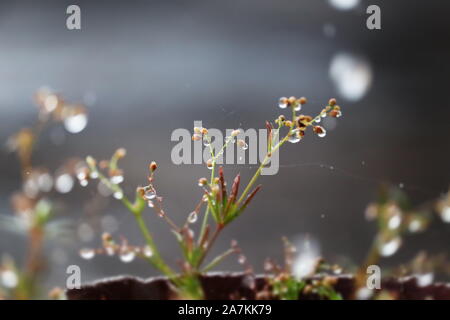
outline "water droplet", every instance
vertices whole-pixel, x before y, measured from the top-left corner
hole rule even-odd
[[[82,187],[86,187],[88,184],[88,180],[86,179],[82,179],[84,180],[80,180],[79,182]]]
[[[404,183],[399,183],[399,188],[403,189],[404,187]]]
[[[400,227],[402,219],[401,214],[397,214],[393,216],[388,220],[388,228],[392,230],[394,230]]]
[[[242,281],[243,286],[249,288],[250,290],[254,290],[256,287],[256,281],[254,276],[252,275],[245,275]]]
[[[153,251],[149,246],[145,246],[142,251],[142,253],[144,256],[149,258],[153,256]]]
[[[67,173],[66,173],[59,175],[56,179],[55,184],[55,188],[58,192],[63,193],[67,193],[71,191],[73,187],[74,183],[73,179],[71,175]]]
[[[365,96],[372,84],[373,74],[370,64],[366,59],[351,54],[343,53],[338,53],[332,58],[329,70],[330,77],[334,84],[339,94],[348,100],[357,101],[361,99]],[[348,2],[353,0],[344,0]]]
[[[194,211],[190,213],[188,217],[187,221],[192,224],[196,222],[198,218],[198,216],[197,212]]]
[[[450,223],[450,206],[444,206],[445,207],[441,210],[440,214],[442,219],[445,223]]]
[[[113,256],[115,254],[115,250],[114,247],[109,245],[110,246],[105,246],[104,248],[107,255],[109,256]]]
[[[246,258],[245,256],[241,254],[241,255],[238,256],[238,263],[240,264],[244,264],[246,262]]]
[[[317,123],[320,123],[321,121],[321,117],[317,117],[313,120]]]
[[[296,129],[292,131],[290,137],[289,135],[288,141],[291,143],[297,143],[301,140],[300,131],[297,129]]]
[[[39,187],[39,189],[43,192],[49,192],[52,188],[53,184],[53,180],[51,175],[48,173],[44,173],[40,175],[39,175],[37,183],[38,183]]]
[[[281,109],[285,109],[287,107],[288,103],[287,99],[288,100],[286,97],[283,97],[279,99],[279,104],[278,104]]]
[[[147,188],[149,189],[145,190],[144,197],[147,200],[151,200],[155,198],[156,198],[156,192],[151,188]]]
[[[79,253],[81,257],[82,258],[88,260],[89,260],[95,257],[95,250],[93,249],[87,248],[83,248],[85,249],[81,249]]]
[[[421,220],[417,218],[418,219],[415,219],[411,220],[408,226],[408,230],[412,233],[415,233],[420,231],[423,230],[423,224]]]
[[[23,185],[23,189],[25,194],[29,197],[31,198],[35,198],[38,195],[39,191],[39,187],[38,183],[34,177],[30,177],[29,176]]]
[[[123,182],[124,181],[124,177],[121,175],[113,175],[110,179],[111,183],[115,184],[119,184]]]
[[[91,179],[97,179],[99,176],[97,171],[91,171],[89,176],[90,176]]]
[[[396,237],[394,238],[389,240],[385,242],[382,242],[379,246],[379,251],[382,256],[387,257],[391,256],[397,252],[400,247],[402,242],[400,237]]]
[[[10,270],[5,270],[0,273],[1,284],[2,283],[4,287],[9,288],[11,289],[16,287],[18,284],[19,280],[17,275],[14,271]]]
[[[64,126],[67,131],[71,133],[78,133],[82,131],[86,126],[88,121],[87,115],[83,113],[79,113],[68,117],[64,120]]]
[[[297,103],[294,109],[296,111],[300,111],[302,108],[302,104],[298,103]]]
[[[203,145],[207,147],[210,146],[210,142],[207,136],[205,136],[207,135],[203,136]]]
[[[267,259],[264,263],[264,270],[267,272],[272,272],[274,269],[274,265],[272,261],[268,260]]]
[[[152,200],[148,200],[147,205],[148,203],[148,207],[153,208],[154,206],[154,202]]]
[[[323,132],[319,133],[318,132],[318,137],[322,138],[326,136],[326,131],[324,128]]]
[[[416,275],[417,279],[417,283],[419,287],[423,287],[432,284],[432,283],[434,279],[434,274],[430,272],[431,273],[428,273]]]
[[[368,300],[372,298],[373,294],[373,290],[370,289],[366,287],[364,287],[357,290],[356,295],[357,300]]]
[[[238,142],[237,143],[238,147],[239,147],[243,150],[247,150],[248,149],[248,145],[244,140],[240,139],[236,141]]]
[[[328,0],[328,1],[332,7],[333,6],[335,9],[342,10],[349,10],[354,8],[359,4],[360,0]]]
[[[136,254],[135,253],[133,250],[126,248],[124,249],[122,249],[119,256],[121,261],[125,263],[129,263],[133,261],[135,257]]]
[[[123,198],[124,195],[123,192],[120,191],[116,191],[115,193],[114,191],[113,197],[118,200],[124,199]]]
[[[46,111],[50,113],[51,112],[55,110],[58,104],[58,98],[57,96],[53,94],[48,94],[44,101],[44,106]]]

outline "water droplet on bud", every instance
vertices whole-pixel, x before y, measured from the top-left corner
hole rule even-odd
[[[285,109],[287,107],[288,103],[288,99],[285,97],[283,97],[279,99],[279,104],[278,104],[281,109]]]
[[[151,200],[155,198],[156,197],[156,193],[152,188],[148,188],[150,189],[145,190],[144,197],[147,200]]]
[[[81,257],[82,258],[88,260],[89,260],[95,257],[95,250],[93,249],[87,248],[83,248],[85,249],[81,249],[79,253]]]
[[[442,219],[445,223],[450,223],[450,206],[443,206],[445,207],[441,209],[440,215]]]
[[[387,241],[384,241],[379,244],[379,251],[382,256],[387,257],[391,256],[397,252],[400,247],[402,242],[400,237],[396,237]]]
[[[132,249],[124,248],[126,249],[122,249],[119,256],[121,261],[125,263],[129,263],[133,261],[135,257],[135,253]]]
[[[244,140],[240,139],[236,141],[238,142],[237,143],[238,147],[239,147],[243,150],[247,150],[248,149],[248,145]]]
[[[291,143],[297,143],[301,140],[300,131],[299,129],[296,129],[292,131],[290,137],[289,135],[288,141]]]
[[[210,146],[210,142],[207,136],[203,136],[203,145],[207,147]]]
[[[88,121],[87,115],[83,113],[79,113],[68,117],[64,120],[64,126],[67,131],[71,133],[78,133],[82,131],[86,126]]]
[[[113,175],[110,179],[111,183],[115,184],[119,184],[123,182],[124,181],[124,177],[121,175]]]

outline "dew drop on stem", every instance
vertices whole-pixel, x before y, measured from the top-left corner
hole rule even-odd
[[[198,216],[197,212],[194,211],[190,213],[187,220],[188,220],[188,222],[192,224],[196,222],[198,220]]]
[[[123,192],[119,191],[115,191],[117,192],[114,192],[113,197],[118,200],[124,199],[123,198]]]
[[[149,258],[153,256],[153,251],[148,245],[146,246],[142,249],[142,253],[145,257]]]
[[[386,241],[382,241],[379,245],[378,249],[380,254],[385,257],[388,257],[393,255],[397,252],[400,247],[402,242],[400,237],[396,237]]]

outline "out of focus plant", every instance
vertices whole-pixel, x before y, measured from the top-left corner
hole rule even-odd
[[[367,267],[371,265],[377,265],[382,258],[386,258],[394,255],[401,247],[406,236],[423,232],[427,230],[437,212],[444,222],[450,222],[450,191],[440,199],[431,201],[416,207],[412,205],[404,191],[401,188],[384,185],[379,189],[378,198],[375,202],[369,204],[366,210],[366,219],[377,223],[377,232],[365,260],[356,273],[356,289],[362,288],[360,294],[365,297],[367,292],[364,287],[365,283]],[[393,274],[405,276],[406,275],[415,275],[421,285],[431,284],[433,281],[433,270],[441,269],[448,270],[448,263],[445,256],[440,255],[433,257],[429,257],[425,252],[421,252],[413,261],[394,270]],[[358,299],[358,291],[355,291],[356,297]]]
[[[118,149],[110,159],[98,162],[91,156],[86,158],[87,168],[78,176],[81,184],[86,184],[91,179],[99,179],[104,186],[111,190],[114,197],[122,202],[134,217],[146,242],[145,247],[132,247],[124,240],[120,243],[115,242],[109,234],[103,234],[103,248],[99,249],[86,248],[79,251],[82,257],[89,259],[100,253],[111,255],[118,254],[123,262],[130,262],[136,255],[145,258],[156,268],[170,279],[178,295],[184,298],[200,298],[204,297],[199,278],[200,274],[210,270],[228,256],[239,251],[235,246],[206,263],[207,256],[222,230],[244,212],[262,186],[255,186],[264,166],[270,161],[272,154],[287,142],[296,143],[301,142],[309,126],[318,137],[326,136],[326,130],[318,124],[324,117],[340,117],[342,113],[335,99],[331,99],[324,109],[314,117],[306,115],[297,114],[307,102],[306,98],[289,97],[279,99],[279,108],[289,108],[291,112],[290,120],[281,114],[273,123],[265,122],[268,130],[266,155],[251,179],[240,194],[241,178],[239,174],[233,179],[231,188],[228,188],[222,167],[216,168],[217,161],[227,147],[232,143],[245,150],[249,147],[244,140],[238,138],[239,130],[235,130],[226,138],[221,150],[214,150],[207,129],[196,127],[191,138],[195,141],[202,140],[205,146],[209,147],[211,157],[205,164],[211,172],[210,177],[199,179],[198,184],[203,192],[195,209],[187,215],[185,222],[178,226],[163,209],[163,198],[158,191],[155,182],[156,162],[151,162],[149,166],[148,184],[137,188],[133,200],[127,197],[120,185],[124,179],[122,170],[118,166],[118,161],[126,155],[125,149]],[[184,259],[181,265],[181,271],[177,272],[171,268],[161,256],[153,237],[144,220],[143,213],[148,206],[166,221],[180,246]],[[205,207],[197,238],[191,227],[200,219],[202,207]],[[245,263],[245,258],[242,254],[237,260],[241,263]]]
[[[45,240],[58,238],[67,235],[70,229],[69,220],[55,217],[54,203],[49,199],[53,190],[63,193],[69,192],[72,188],[77,160],[68,160],[53,176],[48,168],[35,165],[33,161],[33,152],[37,148],[40,136],[45,127],[55,124],[62,123],[67,131],[71,133],[77,133],[83,130],[87,123],[87,116],[85,107],[81,105],[68,103],[59,95],[47,89],[41,89],[35,95],[35,101],[38,108],[37,120],[33,126],[20,129],[7,140],[7,147],[17,155],[21,170],[22,188],[11,196],[11,204],[15,214],[11,216],[7,215],[0,215],[0,228],[23,235],[27,237],[27,248],[23,266],[18,266],[10,256],[3,257],[0,266],[0,297],[8,299],[28,299],[41,297],[40,282],[41,275],[46,265],[43,250]]]

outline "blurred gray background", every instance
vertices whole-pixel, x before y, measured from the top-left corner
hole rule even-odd
[[[277,176],[262,176],[263,189],[244,215],[226,230],[216,246],[216,253],[226,249],[231,239],[236,239],[256,269],[261,271],[264,257],[281,257],[281,235],[294,240],[307,233],[319,241],[322,254],[332,262],[344,258],[357,263],[363,259],[376,229],[374,225],[365,221],[364,208],[375,196],[378,185],[384,181],[403,187],[417,205],[447,191],[450,179],[449,120],[450,26],[450,3],[443,1],[361,1],[346,11],[335,6],[353,1],[283,0],[187,1],[75,1],[82,9],[82,31],[68,31],[65,25],[67,7],[74,1],[53,1],[1,1],[0,6],[0,136],[2,141],[21,127],[31,125],[37,115],[31,96],[41,86],[49,86],[70,100],[88,103],[89,121],[85,130],[78,134],[65,133],[61,126],[53,127],[44,133],[34,158],[34,162],[56,170],[66,158],[91,154],[100,159],[109,157],[116,148],[125,147],[129,153],[122,163],[126,176],[124,184],[131,196],[136,185],[146,183],[147,165],[152,159],[158,162],[158,187],[165,200],[166,212],[176,221],[182,221],[195,206],[201,194],[196,181],[210,172],[200,165],[173,165],[169,156],[174,143],[170,141],[171,132],[177,128],[192,129],[194,120],[202,120],[205,126],[217,128],[262,128],[265,120],[273,119],[281,113],[276,104],[279,97],[293,95],[309,97],[308,111],[317,113],[330,97],[337,97],[344,114],[324,140],[310,135],[299,144],[285,146],[280,155],[281,168]],[[133,245],[144,243],[132,217],[114,199],[104,200],[94,213],[86,208],[97,191],[95,186],[76,186],[70,194],[53,196],[62,204],[60,214],[75,221],[75,238],[66,242],[48,243],[46,253],[51,262],[46,281],[48,286],[64,285],[66,265],[81,265],[83,281],[119,274],[131,274],[146,277],[157,273],[144,261],[122,264],[117,258],[101,257],[86,261],[78,257],[80,247],[98,247],[103,229],[116,229],[114,236],[125,235]],[[410,238],[398,254],[385,262],[406,261],[422,248],[432,252],[448,252],[449,226],[437,221],[430,232]],[[8,197],[20,187],[19,167],[14,154],[2,151],[0,158],[0,214],[12,214]],[[173,265],[180,256],[177,245],[164,223],[149,209],[147,220],[164,255]],[[22,262],[25,246],[24,238],[1,231],[0,236],[0,254],[8,252]],[[366,28],[366,6],[377,3],[382,9],[382,30],[372,32]],[[255,166],[235,165],[224,169],[229,180],[240,171],[244,180],[250,178]],[[224,270],[241,270],[235,258],[230,258],[219,267]],[[334,81],[333,70],[345,76]]]

